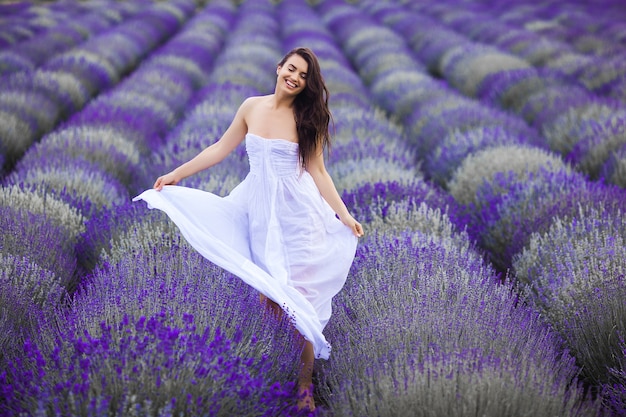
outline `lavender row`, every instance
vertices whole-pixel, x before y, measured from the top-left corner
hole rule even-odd
[[[499,25],[493,29],[493,42],[515,54],[520,49],[533,49],[541,53],[543,48],[539,45],[546,45],[548,53],[543,60],[532,64],[561,71],[594,93],[619,99],[624,103],[626,99],[626,37],[624,33],[624,9],[616,3],[610,3],[603,6],[579,4],[574,7],[565,7],[558,5],[531,13],[532,8],[527,8],[528,16],[506,21],[508,35],[503,35],[504,28]],[[498,16],[494,16],[496,21],[500,20]],[[512,25],[519,26],[512,30]],[[532,44],[536,46],[526,48]],[[533,31],[526,30],[527,27]]]
[[[471,108],[466,100],[461,100],[466,112],[448,113],[442,118],[436,104],[445,109],[447,103],[460,103],[455,97],[431,79],[424,76],[418,63],[410,74],[405,65],[394,80],[408,90],[408,80],[414,85],[413,94],[402,95],[400,99],[412,100],[416,108],[416,114],[430,114],[434,117],[427,122],[440,127],[440,136],[444,137],[442,145],[436,146],[436,136],[427,131],[425,139],[429,146],[421,145],[427,159],[443,159],[455,163],[444,170],[449,176],[444,185],[456,193],[455,197],[465,203],[472,220],[467,226],[501,269],[511,267],[513,257],[520,254],[530,241],[532,233],[540,234],[547,231],[555,216],[571,221],[577,217],[579,204],[587,212],[600,206],[607,216],[616,218],[623,209],[623,191],[587,181],[581,175],[574,173],[556,157],[528,144],[528,139],[508,126],[506,117],[499,122],[487,111],[475,112],[467,126],[463,126],[463,117]],[[561,328],[561,332],[569,343],[577,339],[579,344],[569,347],[577,353],[586,348],[601,348],[600,344],[590,345]],[[620,354],[619,341],[608,346],[614,354],[601,357],[604,362],[604,376]],[[386,92],[397,94],[388,72],[381,71],[381,78],[387,81],[387,89],[379,91],[382,97]],[[621,259],[607,266],[613,277],[619,276]],[[349,18],[353,21],[364,22],[366,17],[354,12]],[[404,116],[406,124],[415,128],[414,115]],[[621,296],[606,292],[608,299],[619,300]],[[591,304],[588,311],[598,312],[598,305]],[[377,29],[376,37],[380,39],[385,30]],[[414,94],[427,90],[419,101]],[[380,88],[376,79],[372,84],[372,90]],[[453,159],[441,154],[453,151]],[[589,319],[585,324],[591,328],[593,322]],[[421,141],[423,136],[416,136],[412,140]],[[356,33],[353,29],[346,32],[349,36]],[[376,24],[369,21],[369,31]],[[367,39],[364,25],[362,39]],[[425,129],[418,125],[420,133]],[[387,51],[391,47],[386,41]],[[403,42],[398,42],[401,49]],[[449,118],[454,113],[455,119]]]
[[[520,27],[527,27],[546,38],[551,38],[571,44],[577,51],[598,56],[609,56],[621,51],[626,47],[626,38],[624,28],[624,21],[626,17],[623,6],[619,1],[608,0],[601,3],[589,4],[585,2],[570,3],[566,6],[558,2],[539,4],[526,3],[520,2],[513,7],[509,4],[506,8],[501,4],[492,4],[492,7],[487,6],[494,17]]]
[[[45,324],[60,301],[53,290],[44,301],[47,288],[72,292],[80,275],[75,272],[77,259],[72,246],[76,243],[82,264],[99,255],[90,253],[84,232],[86,220],[88,231],[103,209],[128,202],[132,181],[124,181],[123,177],[131,177],[128,173],[141,174],[142,159],[149,155],[149,142],[157,140],[182,112],[193,91],[206,82],[201,68],[209,67],[229,24],[232,6],[228,3],[221,10],[218,4],[188,23],[185,30],[145,61],[137,71],[114,90],[94,101],[62,128],[46,136],[20,163],[3,188],[3,208],[6,212],[3,239],[3,296],[9,297],[5,305],[25,306],[21,314],[12,315],[3,334],[12,335],[12,339],[3,339],[3,363],[14,358],[11,353],[19,353],[22,340],[31,338],[47,349],[55,343],[56,332]],[[134,109],[136,119],[119,117],[127,112],[123,106],[130,101],[138,103]],[[151,123],[143,123],[143,130],[136,121],[145,116],[152,117]],[[78,332],[82,333],[82,328],[66,327]],[[33,303],[44,308],[41,314]],[[119,112],[110,112],[116,104]],[[78,175],[78,180],[70,183]]]
[[[112,87],[137,66],[142,59],[162,42],[174,34],[195,9],[192,0],[180,0],[175,2],[153,4],[140,15],[91,38],[69,51],[56,55],[35,71],[15,73],[0,79],[0,90],[2,94],[0,113],[4,121],[0,127],[0,152],[3,156],[3,171],[9,171],[26,150],[43,135],[51,130],[60,122],[83,107],[91,97]]]
[[[6,76],[12,73],[23,71],[31,71],[35,69],[53,56],[78,45],[90,37],[97,35],[131,17],[143,8],[148,6],[148,2],[124,3],[105,2],[99,5],[99,8],[82,15],[76,16],[71,15],[46,31],[33,38],[22,41],[0,51],[0,76]]]
[[[49,4],[36,4],[25,1],[5,3],[0,5],[0,50],[43,34],[48,30],[55,27],[69,18],[76,18],[98,8],[108,0],[103,1],[85,3],[72,1],[59,1]]]
[[[78,156],[73,162],[70,155],[65,155],[66,149],[81,148],[71,140],[71,147],[66,143],[55,149],[51,147],[37,157],[35,148],[32,153],[30,166],[27,158],[22,164],[20,171],[5,179],[1,190],[2,224],[2,267],[3,305],[24,306],[15,310],[16,314],[9,314],[10,320],[4,322],[3,361],[17,350],[22,340],[28,337],[45,337],[47,327],[45,321],[51,311],[63,301],[67,293],[75,288],[78,277],[76,273],[77,260],[74,247],[80,234],[84,231],[84,222],[89,217],[87,211],[92,203],[94,208],[101,201],[89,201],[94,194],[89,195],[78,187],[96,184],[104,189],[105,199],[113,191],[122,189],[116,181],[106,189],[108,177]],[[53,138],[45,139],[40,149],[45,149],[49,141],[54,142]],[[62,166],[55,172],[50,169],[55,163]],[[109,158],[109,153],[100,151],[102,158]],[[122,151],[128,150],[128,144]]]
[[[447,21],[445,25],[421,14],[432,14],[434,19],[445,19],[446,10],[450,15],[456,6],[441,4],[436,8],[411,6],[416,12],[404,11],[421,24],[408,25],[401,21],[394,23],[393,11],[389,12],[388,21],[407,38],[420,58],[426,62],[430,71],[444,78],[465,94],[513,111],[539,130],[551,149],[558,152],[581,171],[596,179],[601,177],[624,188],[626,169],[626,145],[624,131],[626,108],[623,102],[596,95],[612,92],[626,75],[615,74],[613,69],[601,67],[573,68],[568,53],[570,46],[540,38],[534,32],[521,30],[512,31],[506,24],[485,20],[483,15],[466,13],[466,19]],[[489,25],[489,30],[476,31],[476,27],[483,27]],[[588,58],[595,63],[608,60]],[[388,12],[380,10],[381,19]]]
[[[604,392],[603,399],[608,408],[620,412],[626,408],[624,343],[618,336],[623,333],[621,313],[624,287],[621,277],[625,268],[622,255],[623,249],[624,223],[620,220],[624,211],[624,195],[622,191],[590,183],[538,152],[522,166],[511,158],[514,149],[510,148],[503,153],[497,149],[483,150],[468,157],[448,184],[451,193],[470,204],[478,217],[479,229],[476,233],[491,252],[500,251],[505,265],[511,265],[519,281],[527,286],[526,294],[563,336],[585,370],[584,376],[588,383]],[[567,90],[565,96],[561,87],[551,87],[546,94],[535,84],[537,91],[528,96],[528,104],[523,109],[527,114],[539,114],[538,98],[550,97],[556,105],[548,113],[544,110],[535,123],[549,140],[550,146],[560,151],[572,149],[566,159],[593,174],[593,158],[603,161],[611,150],[618,146],[624,147],[621,121],[624,117],[622,108],[591,98],[581,90]],[[507,80],[516,80],[515,76],[496,76],[494,81],[486,78],[481,87],[489,97],[525,95],[524,85],[531,85],[523,71],[518,71],[520,87],[507,89]],[[606,163],[618,172],[620,150]],[[531,166],[538,163],[548,168],[526,177]],[[491,184],[479,186],[475,178],[491,177]],[[453,147],[455,156],[463,149],[454,144],[439,154],[444,154]],[[554,145],[555,138],[567,138],[561,149]],[[603,256],[606,251],[617,254],[617,258]],[[558,112],[569,108],[566,117],[559,116]],[[518,174],[506,173],[516,165]],[[552,217],[561,217],[563,221],[551,222]],[[563,256],[563,247],[568,247],[568,257]],[[601,238],[595,237],[596,227],[600,230]],[[546,242],[543,248],[538,248],[537,242]],[[544,269],[549,258],[552,266]],[[594,252],[591,262],[587,255]],[[499,206],[494,212],[488,208]],[[570,242],[581,242],[569,247]],[[456,135],[455,141],[464,135]],[[585,136],[580,139],[582,129]]]

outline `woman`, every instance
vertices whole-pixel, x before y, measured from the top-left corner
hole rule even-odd
[[[146,200],[149,207],[164,210],[176,224],[192,246],[208,259],[238,276],[261,293],[261,300],[278,313],[286,312],[302,336],[301,369],[298,382],[300,408],[314,409],[312,378],[314,357],[328,358],[331,349],[321,332],[331,316],[331,300],[344,284],[355,254],[358,237],[363,235],[362,225],[350,215],[324,165],[323,150],[329,143],[329,124],[328,91],[324,83],[317,58],[309,48],[296,48],[286,54],[277,66],[277,79],[274,94],[248,98],[241,104],[231,124],[220,139],[189,161],[156,180],[153,188],[134,198]],[[245,139],[251,170],[242,182],[224,198],[203,191],[174,185],[186,177],[217,164]]]

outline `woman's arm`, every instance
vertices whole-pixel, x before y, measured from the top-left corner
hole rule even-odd
[[[186,162],[167,174],[160,177],[155,181],[153,188],[160,191],[165,185],[174,185],[183,179],[212,166],[220,162],[241,143],[247,132],[247,125],[245,121],[245,116],[250,106],[252,100],[249,98],[242,103],[229,127],[218,141],[206,148],[192,159]]]
[[[349,213],[336,188],[330,176],[325,168],[322,149],[320,149],[311,156],[307,162],[307,171],[309,172],[322,196],[339,217],[342,222],[351,229],[355,236],[359,237],[363,236],[363,229],[361,224],[353,218],[353,216]]]

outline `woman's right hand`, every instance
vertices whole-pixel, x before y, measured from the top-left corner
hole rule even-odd
[[[167,174],[159,177],[155,182],[153,188],[158,191],[162,190],[163,186],[168,185],[176,185],[179,181],[176,177],[173,172],[171,172]]]

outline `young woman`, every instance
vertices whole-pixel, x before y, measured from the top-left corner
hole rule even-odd
[[[330,346],[321,332],[331,316],[331,299],[343,287],[355,254],[358,237],[363,235],[362,225],[350,215],[324,165],[323,151],[329,144],[329,124],[328,91],[324,83],[317,58],[309,48],[296,48],[286,54],[277,66],[277,81],[274,94],[247,98],[240,106],[231,124],[220,139],[189,161],[156,180],[153,188],[134,198],[146,201],[149,207],[164,210],[175,223],[191,245],[210,261],[232,272],[261,293],[261,301],[280,314],[287,313],[302,336],[302,349],[298,407],[314,410],[312,378],[314,358],[329,358]],[[174,186],[184,178],[219,163],[244,140],[250,163],[250,173],[226,198],[196,189]]]

